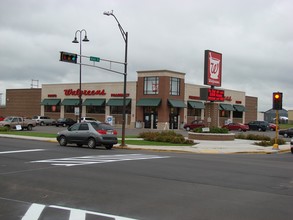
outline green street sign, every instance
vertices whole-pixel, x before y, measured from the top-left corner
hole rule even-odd
[[[90,56],[90,61],[99,62],[100,62],[100,58],[98,57]]]

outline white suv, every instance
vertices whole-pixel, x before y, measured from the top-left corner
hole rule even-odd
[[[37,124],[42,126],[45,125],[52,125],[56,123],[56,121],[55,120],[50,118],[46,116],[33,116],[32,121],[33,119],[36,123]]]
[[[91,117],[81,117],[81,122],[100,122],[95,119]]]

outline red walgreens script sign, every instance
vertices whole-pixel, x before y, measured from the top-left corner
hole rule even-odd
[[[213,51],[207,50],[205,50],[205,57],[204,76],[204,84],[206,85],[217,86],[221,86],[222,74],[222,54]]]

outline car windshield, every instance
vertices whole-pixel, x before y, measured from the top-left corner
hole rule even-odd
[[[4,120],[4,121],[9,122],[11,122],[13,118],[14,117],[6,117]]]

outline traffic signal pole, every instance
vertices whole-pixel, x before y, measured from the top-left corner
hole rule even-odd
[[[279,113],[277,109],[276,112],[276,122],[275,137],[275,144],[273,145],[273,149],[278,150],[279,150],[278,139],[278,134],[279,120]]]

